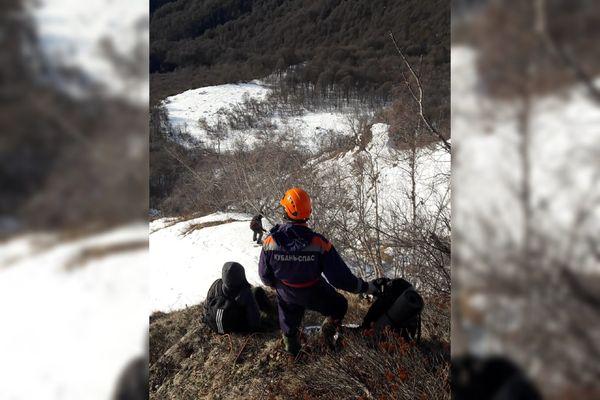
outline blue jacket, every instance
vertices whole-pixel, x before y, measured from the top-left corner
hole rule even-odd
[[[322,280],[322,273],[332,286],[345,291],[356,293],[366,292],[368,284],[353,274],[330,242],[323,236],[312,231],[306,224],[294,223],[285,223],[274,226],[263,243],[259,264],[259,275],[264,284],[274,288],[282,285],[289,289],[300,289],[314,286]]]

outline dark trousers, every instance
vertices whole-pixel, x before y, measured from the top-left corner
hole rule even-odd
[[[253,296],[256,302],[260,312],[261,329],[269,331],[277,328],[277,321],[276,310],[273,304],[268,297],[264,289],[260,287],[252,287]]]
[[[262,231],[258,231],[254,230],[253,233],[253,241],[258,242],[256,243],[261,243],[262,241],[263,233]]]
[[[252,291],[255,300],[257,304],[260,311],[269,314],[274,313],[274,306],[270,301],[265,291],[262,287],[252,287],[251,291]]]
[[[306,309],[312,310],[335,320],[342,320],[347,312],[348,306],[346,298],[335,290],[333,287],[324,281],[322,281],[312,287],[299,289],[287,287],[282,285],[277,287],[277,299],[279,315],[279,322],[282,333],[288,336],[295,334],[298,330],[301,324]]]

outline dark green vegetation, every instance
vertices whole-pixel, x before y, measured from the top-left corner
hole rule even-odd
[[[402,81],[400,62],[388,37],[388,32],[393,31],[409,57],[420,69],[427,82],[429,100],[438,110],[431,112],[437,116],[442,108],[448,113],[449,86],[450,4],[448,0],[359,0],[353,1],[331,0],[295,1],[273,0],[180,0],[172,1],[151,1],[151,41],[150,62],[152,103],[190,88],[261,78],[273,73],[285,71],[291,66],[296,66],[286,74],[285,84],[290,91],[306,85],[320,94],[340,86],[341,96],[357,96],[367,101],[390,102],[394,87]]]

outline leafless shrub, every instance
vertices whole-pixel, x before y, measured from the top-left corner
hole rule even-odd
[[[189,224],[181,234],[182,236],[186,236],[195,231],[203,229],[208,227],[212,227],[221,225],[233,222],[239,221],[241,220],[231,219],[232,218],[224,220],[216,221],[210,221],[202,223]]]

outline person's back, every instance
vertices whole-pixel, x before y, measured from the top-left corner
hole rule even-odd
[[[253,230],[261,230],[262,228],[262,215],[260,214],[256,215],[251,219],[250,225],[250,228]]]
[[[286,350],[295,356],[300,351],[299,329],[306,309],[313,310],[327,317],[322,326],[321,332],[327,344],[331,347],[333,339],[347,311],[348,305],[346,298],[335,290],[335,288],[354,293],[373,292],[374,286],[354,276],[330,242],[323,236],[313,231],[305,224],[312,212],[311,200],[307,193],[299,188],[292,188],[286,192],[281,202],[287,221],[274,227],[264,241],[259,263],[259,274],[263,283],[276,289],[278,302],[279,319]]]
[[[306,288],[316,285],[324,278],[320,275],[324,274],[328,281],[335,287],[346,291],[359,293],[363,288],[364,281],[354,276],[349,270],[331,243],[323,236],[313,231],[304,223],[289,222],[276,225],[270,232],[263,245],[264,263],[269,265],[269,272],[265,271],[263,275],[263,281],[273,287],[290,288]]]
[[[262,240],[263,232],[266,232],[264,228],[263,229],[262,220],[263,216],[261,214],[257,214],[259,215],[254,216],[251,221],[250,223],[250,227],[253,232],[253,239],[257,244],[261,244]]]
[[[260,328],[260,312],[252,291],[252,288],[246,279],[244,268],[239,263],[233,262],[229,262],[224,264],[222,271],[222,278],[215,281],[209,289],[205,303],[205,314],[204,319],[208,326],[216,332],[221,334],[231,332],[245,332],[258,331]]]

